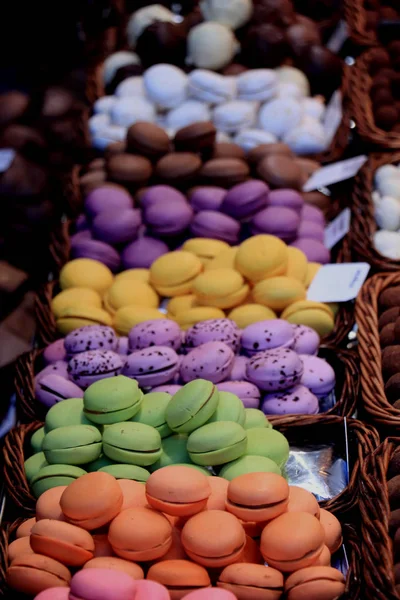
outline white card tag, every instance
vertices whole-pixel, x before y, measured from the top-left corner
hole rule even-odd
[[[336,90],[332,96],[326,108],[323,123],[326,139],[327,147],[330,145],[341,123],[343,117],[342,102],[342,95],[340,90]]]
[[[346,302],[355,299],[363,284],[371,267],[368,263],[361,262],[359,263],[327,264],[321,267],[315,276],[307,292],[307,299],[313,301],[329,303],[330,302]]]
[[[313,173],[307,182],[303,185],[303,191],[306,192],[312,191],[342,181],[349,179],[355,176],[359,170],[367,160],[367,155],[361,155],[356,157],[341,161],[322,167]]]
[[[328,249],[332,249],[350,230],[351,215],[351,211],[349,208],[345,208],[331,223],[329,223],[325,229],[324,236],[324,244]]]
[[[341,49],[346,40],[348,39],[349,35],[348,27],[345,21],[341,20],[336,27],[326,45],[329,50],[337,54]]]
[[[0,172],[3,172],[7,170],[16,156],[16,152],[14,149],[8,148],[2,148],[4,149],[0,149]]]

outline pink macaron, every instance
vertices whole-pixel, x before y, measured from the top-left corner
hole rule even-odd
[[[120,571],[115,571],[108,569],[100,569],[94,568],[92,569],[84,569],[76,573],[71,580],[71,587],[69,595],[69,600],[134,600],[136,591],[136,583],[131,576]]]

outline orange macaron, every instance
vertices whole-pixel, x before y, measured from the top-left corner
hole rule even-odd
[[[288,600],[306,600],[314,598],[338,598],[345,592],[345,579],[342,573],[338,570],[330,567],[317,566],[301,569],[290,575],[285,582],[285,597]]]
[[[60,505],[60,499],[67,486],[56,486],[45,491],[36,501],[36,518],[38,521],[42,519],[52,519],[66,521]]]
[[[147,579],[155,581],[163,585],[168,589],[171,600],[180,600],[187,594],[197,589],[211,587],[211,581],[206,569],[200,565],[194,563],[187,560],[165,560],[157,563],[150,567],[147,575]]]
[[[33,526],[36,522],[36,518],[32,517],[22,522],[20,526],[17,528],[16,533],[16,538],[19,538],[29,536],[32,528]]]
[[[329,549],[332,554],[336,552],[341,546],[343,541],[342,532],[342,528],[340,523],[336,516],[324,509],[321,509],[320,516],[320,521],[324,531],[325,544]]]
[[[208,499],[206,506],[206,510],[225,510],[225,505],[227,497],[227,493],[229,481],[221,477],[214,476],[208,478],[208,482],[210,486],[211,490],[211,494]]]
[[[15,591],[21,592],[30,596],[34,596],[38,594],[42,591],[54,587],[68,587],[71,579],[71,574],[67,567],[52,558],[38,554],[25,554],[17,557],[7,570],[6,579],[9,586]]]
[[[145,490],[145,485],[137,481],[125,479],[119,479],[118,483],[122,491],[123,497],[123,503],[120,511],[137,506],[143,507],[148,505]]]
[[[273,519],[284,512],[287,506],[289,495],[289,487],[287,482],[282,476],[272,473],[255,472],[241,475],[235,478],[229,483],[227,495],[226,509],[233,514],[244,521],[259,522],[264,522]]]
[[[217,582],[217,587],[227,590],[233,593],[238,600],[279,600],[283,594],[284,580],[283,575],[276,569],[262,565],[257,565],[245,563],[239,563],[227,566],[221,573]]]
[[[21,537],[16,539],[8,545],[8,560],[11,564],[15,558],[24,554],[31,554],[34,552],[30,544],[30,536]]]
[[[189,467],[174,465],[161,468],[152,473],[146,483],[146,496],[149,503],[152,507],[169,515],[181,517],[190,516],[202,511],[206,507],[207,501],[211,494],[211,490],[208,480],[209,478],[199,471]]]
[[[81,566],[93,557],[95,546],[92,536],[86,530],[66,522],[47,519],[42,519],[36,523],[32,529],[30,537],[30,545],[35,553],[42,554],[69,566]]]
[[[307,512],[319,519],[320,517],[320,508],[318,502],[313,494],[302,488],[298,486],[289,486],[289,501],[287,507],[287,512]]]
[[[97,557],[90,560],[82,567],[85,569],[93,568],[98,569],[110,569],[114,571],[118,571],[126,573],[131,576],[134,580],[144,579],[144,572],[142,568],[137,564],[118,557],[112,556],[108,557],[104,556],[105,557]]]

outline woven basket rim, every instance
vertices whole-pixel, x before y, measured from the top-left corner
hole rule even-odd
[[[375,46],[379,43],[376,36],[372,37],[373,32],[366,30],[366,16],[364,6],[364,0],[343,0],[344,15],[349,31],[350,38],[356,45],[363,46]]]

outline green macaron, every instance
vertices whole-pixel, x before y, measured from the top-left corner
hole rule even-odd
[[[134,416],[131,420],[135,422],[142,423],[154,427],[159,433],[162,439],[172,434],[172,431],[166,423],[166,409],[172,397],[170,394],[163,392],[155,392],[144,395],[139,411]]]
[[[288,441],[283,434],[271,428],[259,427],[257,428],[253,428],[247,431],[247,436],[248,440],[246,454],[266,457],[272,460],[281,468],[285,465],[289,457],[289,445]]]
[[[37,453],[42,451],[42,446],[43,440],[45,436],[45,428],[41,427],[33,434],[30,440],[30,442],[32,449],[34,453]]]
[[[120,423],[133,417],[138,411],[141,405],[143,394],[139,388],[137,381],[121,375],[115,377],[102,379],[90,385],[84,393],[84,413],[87,418],[94,423],[99,424],[109,424]]]
[[[190,382],[185,385],[173,396],[166,409],[166,419],[167,423],[172,430],[181,433],[188,433],[192,432],[207,422],[211,417],[217,408],[219,399],[219,392],[215,385],[211,382],[203,379],[199,379]]]
[[[281,470],[275,462],[268,458],[260,456],[245,455],[223,466],[218,475],[230,481],[239,476],[247,473],[260,472],[273,473],[281,475]]]
[[[219,422],[209,423],[191,433],[188,439],[187,448],[191,460],[195,463],[204,466],[208,466],[221,465],[234,460],[240,457],[245,453],[247,445],[247,434],[243,427],[237,423],[230,421],[217,421]]]
[[[85,464],[97,459],[100,456],[102,447],[102,438],[98,428],[88,425],[77,425],[58,428],[47,433],[43,441],[42,449],[49,464],[63,464],[78,465]]]
[[[40,470],[40,469],[49,464],[43,452],[38,452],[30,457],[24,462],[24,466],[26,477],[29,483],[32,481],[32,480]]]
[[[118,463],[124,463],[142,466],[146,466],[154,464],[161,457],[161,438],[159,432],[151,426],[140,423],[128,422],[112,424],[104,430],[103,437],[103,451],[108,457]]]
[[[82,398],[70,398],[57,403],[50,408],[45,417],[45,431],[48,432],[61,427],[77,425],[88,425],[93,426],[93,423],[85,415],[83,411],[84,406]]]
[[[86,471],[78,467],[65,464],[46,465],[38,472],[31,482],[32,489],[35,496],[37,498],[43,493],[49,489],[59,486],[67,486],[74,481],[86,473]]]
[[[223,391],[219,391],[219,402],[216,410],[208,422],[225,421],[231,421],[239,423],[239,425],[243,426],[245,422],[245,409],[243,404],[239,397],[232,393]]]
[[[253,408],[245,408],[245,419],[244,428],[247,430],[258,427],[272,428],[272,424],[268,420],[265,414],[261,410]]]
[[[98,470],[103,471],[108,473],[113,476],[117,479],[126,479],[133,480],[138,482],[145,483],[150,476],[150,472],[147,470],[141,467],[129,464],[115,464],[103,467]]]
[[[89,472],[94,472],[99,470],[103,468],[104,467],[110,466],[116,464],[115,462],[110,459],[104,454],[100,454],[100,456],[95,460],[91,462],[84,465],[83,465],[86,471]]]
[[[171,465],[191,463],[191,460],[187,450],[187,445],[188,437],[184,434],[176,434],[162,440],[162,452],[160,458],[151,466],[151,470],[153,471],[163,467]]]
[[[204,467],[191,463],[176,463],[176,466],[180,466],[189,467],[194,469],[202,473],[207,476],[211,477],[213,474],[210,470]]]

